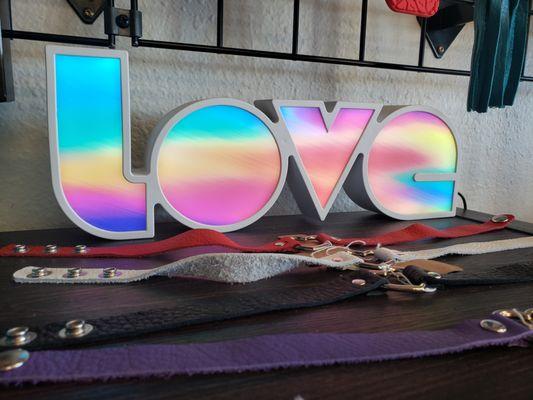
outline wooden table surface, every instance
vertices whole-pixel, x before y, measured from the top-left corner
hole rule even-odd
[[[420,399],[493,398],[533,399],[533,352],[531,348],[512,347],[477,350],[453,355],[398,361],[320,368],[302,368],[259,373],[232,374],[145,380],[125,380],[79,384],[51,384],[18,388],[0,388],[0,397],[13,400],[25,398],[40,399],[190,399],[195,398],[244,399],[351,399],[416,398]],[[523,309],[533,306],[533,283],[441,289],[432,294],[415,294],[378,291],[332,305],[309,309],[276,312],[234,320],[201,325],[137,338],[126,343],[181,343],[233,339],[265,334],[289,332],[371,332],[434,329],[442,329],[466,319],[484,317],[497,309],[512,307]],[[21,324],[31,326],[77,318],[85,319],[171,306],[181,300],[208,296],[221,291],[261,290],[291,277],[281,276],[248,285],[232,285],[188,279],[152,278],[148,281],[116,286],[76,285],[45,285],[15,284],[11,278],[12,272],[30,263],[25,259],[3,258],[0,262],[0,330]],[[235,240],[248,244],[257,244],[273,240],[280,234],[325,232],[342,237],[372,235],[407,226],[409,222],[396,221],[368,212],[331,214],[323,224],[298,216],[264,218],[252,226],[230,235]],[[92,237],[78,229],[0,233],[0,245],[11,243],[72,245],[81,243],[89,245],[109,245],[114,243]],[[489,264],[498,265],[533,258],[533,248],[493,254],[444,258],[468,271],[478,270]],[[409,245],[402,248],[419,249],[464,242],[492,240],[524,236],[521,232],[510,229],[469,238],[440,241],[427,241]],[[424,223],[440,228],[473,222],[463,218],[429,220]],[[175,223],[159,224],[157,240],[184,230]],[[488,216],[473,211],[461,212],[462,217],[486,220]],[[513,226],[533,233],[533,224],[516,222]],[[59,261],[32,260],[31,265],[59,265]]]

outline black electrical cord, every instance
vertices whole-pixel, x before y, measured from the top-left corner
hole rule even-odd
[[[466,211],[468,208],[466,199],[464,195],[460,192],[457,193],[460,198],[461,198],[463,205],[463,209]]]

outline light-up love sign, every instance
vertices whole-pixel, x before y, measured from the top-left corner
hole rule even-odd
[[[275,203],[287,179],[302,212],[324,219],[342,187],[358,205],[400,219],[414,219],[451,216],[455,214],[457,147],[453,133],[441,113],[427,107],[395,107],[360,103],[280,100],[256,101],[255,106],[233,99],[208,99],[187,104],[170,112],[155,127],[150,141],[146,172],[134,173],[131,169],[131,147],[128,60],[126,52],[119,51],[47,46],[47,75],[50,148],[54,192],[63,210],[77,226],[95,235],[112,239],[123,239],[152,237],[154,233],[154,206],[160,203],[173,218],[188,226],[230,231],[245,227],[260,218]]]

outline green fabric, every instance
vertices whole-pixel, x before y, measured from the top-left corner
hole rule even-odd
[[[478,0],[475,4],[474,18],[475,30],[475,36],[467,107],[468,111],[486,112],[490,106],[502,108],[513,104],[524,65],[528,30],[530,0]]]

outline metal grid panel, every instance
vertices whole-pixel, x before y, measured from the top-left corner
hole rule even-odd
[[[359,53],[357,58],[341,58],[304,54],[298,53],[299,34],[300,0],[293,0],[292,52],[269,51],[229,47],[224,45],[223,34],[224,23],[223,18],[224,0],[217,0],[216,45],[206,45],[190,43],[142,39],[138,37],[132,37],[132,47],[146,47],[199,52],[212,53],[261,58],[277,59],[329,64],[344,65],[373,68],[439,74],[465,76],[470,76],[470,71],[464,70],[424,66],[425,46],[427,19],[421,19],[421,24],[418,60],[417,64],[406,64],[366,60],[365,55],[367,18],[368,14],[368,0],[362,0],[359,42]],[[5,38],[43,41],[70,44],[107,47],[113,48],[115,44],[115,35],[109,34],[107,39],[101,38],[74,36],[6,29],[1,32]],[[474,0],[453,0],[454,3],[474,5]],[[138,10],[138,0],[130,0],[131,10]],[[533,76],[527,76],[522,73],[521,81],[533,81]],[[107,0],[109,6],[114,6],[114,0]],[[533,16],[533,11],[529,11],[529,17]]]

